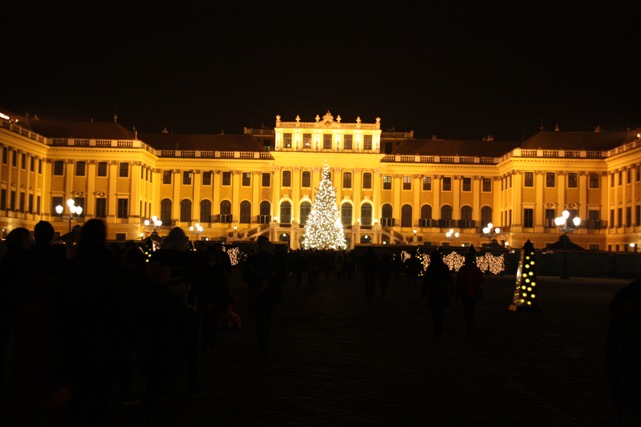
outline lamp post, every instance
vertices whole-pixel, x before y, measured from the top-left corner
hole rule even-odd
[[[569,240],[567,234],[572,232],[576,230],[581,223],[581,218],[575,215],[570,221],[570,213],[568,210],[564,210],[560,216],[555,218],[554,221],[555,224],[563,234],[560,239],[563,245],[563,268],[562,272],[561,279],[569,279],[567,257],[567,244]]]
[[[451,228],[448,232],[445,233],[446,239],[447,237],[450,241],[451,243],[454,239],[458,239],[459,235],[460,235],[459,232],[455,232],[454,229]]]
[[[417,243],[417,230],[415,229],[413,229],[413,240],[411,240],[415,243]]]
[[[68,233],[72,232],[71,231],[71,223],[75,214],[77,218],[82,214],[83,210],[82,206],[76,205],[74,199],[68,199],[66,203],[69,211],[69,215],[63,215],[64,209],[63,205],[57,205],[55,208],[57,214],[61,216],[63,220],[68,220]]]
[[[189,228],[191,232],[195,232],[196,234],[196,240],[199,240],[199,236],[202,231],[203,231],[203,227],[198,223],[196,223],[195,226],[190,226]]]
[[[489,238],[488,239],[488,243],[491,243],[493,238],[494,238],[500,234],[501,230],[499,227],[494,227],[494,226],[490,221],[482,230],[483,235],[484,235]]]
[[[162,226],[162,221],[157,218],[159,217],[155,216],[152,216],[150,221],[148,218],[143,221],[143,224],[147,230],[150,228],[152,229],[151,234],[152,234],[156,233],[156,229],[161,226]]]

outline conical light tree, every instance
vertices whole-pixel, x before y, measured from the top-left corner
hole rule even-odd
[[[302,244],[305,249],[346,249],[346,244],[343,227],[340,219],[338,207],[336,203],[336,198],[335,189],[332,185],[329,176],[329,168],[326,164],[323,169],[322,179],[317,189],[311,211],[307,219],[305,226],[305,233]]]

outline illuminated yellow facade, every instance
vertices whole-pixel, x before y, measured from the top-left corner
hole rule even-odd
[[[287,241],[297,249],[323,166],[328,164],[349,246],[361,244],[483,245],[494,239],[506,246],[520,248],[528,238],[538,249],[557,242],[562,232],[553,222],[566,209],[583,221],[571,235],[572,241],[587,249],[617,251],[635,250],[630,244],[641,244],[641,141],[639,131],[607,132],[596,129],[591,132],[542,131],[522,142],[501,142],[490,137],[477,141],[415,138],[412,132],[382,132],[379,118],[374,123],[346,122],[329,112],[310,121],[284,121],[277,115],[274,129],[246,129],[242,135],[213,135],[139,134],[113,122],[70,122],[21,117],[1,112],[0,145],[2,156],[0,166],[0,222],[4,235],[20,225],[30,229],[41,219],[51,221],[60,234],[92,217],[107,221],[110,240],[136,240],[148,235],[155,227],[144,223],[156,215],[162,222],[158,232],[164,236],[172,226],[181,226],[195,239],[253,240],[262,233],[274,241]],[[84,209],[81,215],[57,214],[54,207],[71,198]],[[490,222],[500,231],[486,236],[482,229]],[[445,236],[451,228],[458,233]]]

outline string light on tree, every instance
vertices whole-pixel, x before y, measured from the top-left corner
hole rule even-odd
[[[332,185],[329,176],[329,166],[325,165],[323,169],[322,179],[317,189],[311,211],[308,217],[305,227],[305,234],[302,241],[304,249],[347,249],[344,233],[343,226],[340,220],[339,210],[336,201],[335,189]]]
[[[535,252],[533,244],[528,240],[525,244],[522,250],[517,271],[517,278],[513,300],[512,304],[508,307],[510,311],[539,311],[538,300],[537,278],[535,270],[536,265],[535,260]]]

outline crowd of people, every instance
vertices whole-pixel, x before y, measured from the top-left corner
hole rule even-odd
[[[180,383],[186,383],[189,397],[197,398],[200,392],[199,375],[199,352],[216,353],[219,330],[240,328],[242,321],[233,311],[234,302],[228,283],[233,266],[220,243],[194,247],[180,227],[173,228],[149,257],[132,241],[124,247],[106,242],[106,224],[99,219],[85,222],[74,245],[53,243],[54,231],[50,223],[41,220],[32,232],[23,228],[13,229],[6,239],[7,251],[0,262],[0,356],[12,354],[12,412],[18,424],[34,414],[48,417],[53,425],[108,425],[114,384],[120,404],[143,404],[150,425],[161,425]],[[291,279],[292,287],[314,289],[320,279],[349,283],[354,281],[357,271],[365,300],[385,299],[391,280],[406,280],[410,303],[424,296],[436,337],[442,335],[444,312],[453,302],[462,299],[468,334],[472,331],[475,304],[482,295],[482,277],[472,251],[455,279],[438,251],[432,252],[427,270],[415,255],[403,260],[392,251],[377,253],[371,246],[361,251],[305,250],[288,251],[284,246],[272,244],[261,235],[238,267],[247,290],[248,304],[256,319],[257,353],[262,360],[269,357],[269,340],[275,306],[283,300],[283,286]],[[141,374],[146,386],[143,396],[132,396],[132,379],[136,371]],[[0,360],[0,380],[5,381],[4,360]],[[9,352],[6,348],[12,336],[14,341]]]

